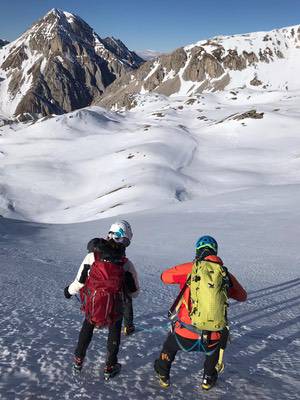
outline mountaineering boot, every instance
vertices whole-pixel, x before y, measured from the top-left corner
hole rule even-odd
[[[121,364],[119,363],[117,363],[111,366],[105,366],[104,371],[104,379],[107,381],[111,378],[118,374],[119,373],[121,369]]]
[[[77,374],[81,372],[83,365],[84,359],[76,356],[75,355],[72,367],[73,371],[73,373]]]
[[[216,372],[212,375],[210,375],[204,374],[202,382],[202,386],[201,384],[203,390],[209,390],[214,386],[216,382],[218,377],[218,373]]]
[[[168,388],[170,385],[170,381],[169,376],[166,376],[161,374],[156,366],[156,362],[155,361],[154,368],[159,381],[159,385],[163,388]]]
[[[169,377],[163,376],[159,374],[157,374],[157,376],[159,380],[159,385],[163,388],[169,388],[170,384],[170,380]]]
[[[135,331],[135,326],[133,325],[127,325],[129,326],[125,326],[124,329],[124,335],[127,336],[128,336],[134,333]]]

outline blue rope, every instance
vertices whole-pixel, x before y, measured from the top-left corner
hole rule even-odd
[[[189,352],[193,350],[198,344],[199,348],[198,351],[202,351],[203,352],[208,356],[212,354],[216,351],[217,347],[210,351],[206,351],[206,349],[203,343],[202,338],[202,331],[193,326],[194,325],[187,324],[183,322],[179,319],[177,314],[176,319],[173,319],[172,324],[172,326],[177,322],[184,328],[198,335],[199,335],[199,339],[193,344],[191,348],[187,349],[185,349],[183,345],[180,342],[178,338],[176,333],[174,332],[177,343],[179,345],[180,349],[186,352]]]
[[[193,345],[189,348],[188,349],[186,348],[181,344],[177,334],[175,333],[173,333],[175,336],[176,341],[181,350],[185,352],[190,352],[194,350],[197,346],[199,347],[198,351],[202,351],[200,349],[199,343],[200,345],[199,340],[201,339],[197,339]]]
[[[198,345],[199,349],[196,351],[204,352],[206,356],[209,356],[213,354],[216,350],[216,347],[214,350],[207,352],[202,342],[201,338],[197,339],[193,345],[189,348],[186,348],[181,344],[177,334],[176,333],[172,333],[174,334],[178,345],[182,351],[186,352],[190,352],[193,351]]]
[[[201,339],[202,338],[197,339],[195,343],[188,349],[184,348],[184,347],[180,342],[178,336],[174,331],[173,333],[175,336],[178,345],[182,351],[186,352],[190,352],[193,351],[198,345],[199,349],[196,351],[201,351],[205,353],[205,355],[210,355],[214,353],[216,349],[213,350],[209,352],[206,351]],[[145,332],[152,332],[158,330],[166,330],[167,327],[169,327],[169,323],[164,326],[159,327],[155,326],[150,328],[141,328],[138,330]],[[75,294],[76,299],[81,303],[81,301],[78,296],[79,295]],[[186,329],[189,329],[183,325],[188,325],[183,323],[177,319]],[[196,328],[194,328],[193,332],[196,333]]]

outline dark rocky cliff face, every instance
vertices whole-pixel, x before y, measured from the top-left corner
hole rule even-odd
[[[1,48],[6,45],[10,43],[9,42],[5,40],[1,40],[0,38],[0,48]]]
[[[135,67],[138,68],[144,61],[141,57],[134,52],[133,51],[129,51],[128,49],[121,40],[113,38],[114,37],[106,37],[108,38],[101,39],[101,41],[104,45],[107,50],[114,54],[121,60],[122,60],[131,67]]]
[[[53,9],[34,25],[17,40],[10,45],[9,49],[4,56],[0,57],[1,76],[9,81],[8,86],[9,96],[15,103],[15,115],[27,113],[39,115],[59,114],[90,105],[93,99],[102,94],[105,88],[128,71],[134,70],[144,61],[134,53],[129,51],[121,41],[116,41],[113,47],[108,37],[103,40],[94,32],[92,28],[79,17],[59,10]]]

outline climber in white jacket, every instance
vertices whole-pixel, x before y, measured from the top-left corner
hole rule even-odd
[[[124,269],[124,302],[123,306],[124,334],[128,335],[134,332],[132,298],[137,296],[139,292],[139,284],[137,274],[133,264],[125,255],[125,250],[129,245],[133,235],[131,229],[130,224],[126,221],[122,221],[112,224],[106,239],[96,238],[91,240],[87,246],[88,252],[80,266],[75,279],[71,284],[64,289],[65,298],[69,298],[77,293],[84,287],[92,267],[98,254],[101,254],[101,259],[109,261],[115,259],[119,261],[123,259],[126,262],[122,265]],[[105,373],[113,373],[114,368],[118,366],[117,359],[117,355],[119,350],[122,319],[118,319],[109,329],[107,343],[107,356],[106,360]],[[81,372],[87,349],[92,338],[95,325],[86,319],[85,319],[79,335],[78,343],[75,352],[73,367],[74,371]]]

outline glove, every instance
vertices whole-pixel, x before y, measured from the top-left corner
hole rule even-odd
[[[67,286],[64,290],[64,294],[65,298],[70,299],[72,296],[69,292],[68,290],[69,286]]]

